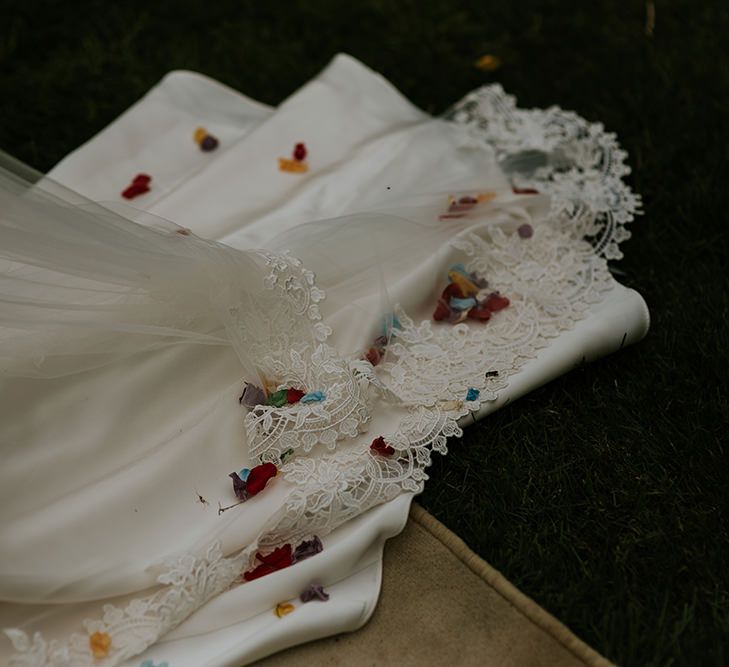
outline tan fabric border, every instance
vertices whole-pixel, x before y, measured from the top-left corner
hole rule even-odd
[[[419,505],[413,502],[410,513],[410,518],[430,533],[447,548],[466,566],[530,621],[552,637],[577,658],[592,667],[613,667],[613,663],[610,662],[577,637],[562,623],[542,608],[508,581],[505,577],[469,548],[465,542]]]

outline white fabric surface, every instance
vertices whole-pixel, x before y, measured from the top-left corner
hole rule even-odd
[[[153,174],[153,188],[145,197],[144,208],[148,208],[224,155],[230,148],[245,137],[272,113],[272,109],[202,75],[186,71],[173,71],[167,75],[141,99],[107,127],[60,162],[48,173],[49,177],[95,202],[120,201],[119,194],[137,173]],[[194,130],[200,125],[221,141],[218,150],[206,153],[198,150],[193,141]]]
[[[133,201],[134,206],[236,248],[293,249],[327,293],[321,312],[333,331],[330,341],[344,356],[358,353],[376,334],[377,314],[401,305],[414,320],[428,319],[448,266],[459,258],[447,238],[469,231],[474,221],[436,222],[446,191],[494,191],[499,196],[485,208],[478,225],[508,230],[528,220],[541,235],[539,222],[549,211],[546,197],[514,195],[491,147],[475,144],[467,128],[422,114],[380,77],[347,56],[338,56],[324,72],[273,111],[196,74],[173,73],[102,133],[60,163],[48,176],[95,201],[120,202],[119,193],[139,171],[153,174],[152,191]],[[46,638],[63,640],[115,596],[132,597],[155,585],[159,562],[177,554],[201,554],[217,539],[226,555],[250,545],[294,488],[293,482],[277,478],[261,495],[218,517],[214,505],[234,501],[226,473],[255,464],[248,453],[238,398],[244,373],[232,347],[180,345],[151,351],[84,373],[56,379],[5,379],[0,404],[0,441],[24,449],[4,466],[0,514],[0,594],[0,625],[42,631]],[[357,627],[366,620],[376,599],[382,541],[402,528],[410,499],[406,494],[357,518],[324,538],[325,551],[313,559],[226,592],[188,618],[161,643],[123,664],[136,665],[147,658],[176,665],[233,665],[327,632]],[[640,296],[614,282],[579,322],[561,332],[473,414],[480,417],[574,366],[640,339],[648,328],[647,312]],[[279,620],[268,612],[277,602],[293,597],[314,578],[334,587],[331,605],[307,605],[307,611]],[[299,140],[307,142],[310,170],[305,176],[279,172],[277,163]],[[380,403],[365,440],[397,429],[399,413]],[[221,148],[209,154],[199,152],[190,135],[201,124],[221,140]],[[41,471],[53,471],[38,485],[27,483]],[[302,228],[302,222],[344,216]],[[349,215],[381,208],[386,214]],[[199,493],[212,505],[198,503]]]

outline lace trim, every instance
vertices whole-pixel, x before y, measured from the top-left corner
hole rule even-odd
[[[606,132],[602,123],[590,123],[573,112],[563,110],[556,106],[545,109],[519,109],[513,96],[507,95],[498,83],[473,90],[446,112],[445,117],[470,129],[475,140],[486,142],[494,148],[503,168],[519,187],[533,187],[551,196],[551,218],[557,226],[575,238],[589,238],[597,254],[611,261],[623,258],[618,245],[631,236],[626,226],[640,211],[641,199],[621,180],[630,173],[626,152],[619,147],[615,134]]]
[[[248,414],[245,424],[251,447],[262,460],[274,460],[290,448],[295,452],[281,470],[293,489],[264,534],[239,554],[225,559],[215,544],[204,558],[180,557],[157,581],[166,587],[149,597],[132,601],[122,610],[107,604],[102,619],[84,622],[87,633],[104,632],[113,638],[107,657],[94,659],[89,649],[89,635],[75,634],[67,641],[47,641],[37,632],[32,638],[20,630],[5,630],[17,652],[9,664],[24,667],[114,665],[141,652],[215,595],[235,583],[258,549],[325,534],[364,511],[404,492],[422,491],[432,451],[447,453],[447,438],[463,435],[457,420],[496,397],[509,378],[554,337],[572,327],[612,284],[605,260],[621,257],[616,244],[630,236],[624,226],[638,211],[640,201],[620,180],[628,171],[614,136],[570,113],[556,109],[523,111],[496,85],[473,92],[456,105],[449,116],[495,147],[504,167],[520,185],[530,184],[551,195],[553,205],[547,220],[540,221],[528,242],[499,228],[477,229],[451,244],[462,253],[470,271],[477,271],[510,298],[511,305],[486,325],[415,323],[401,308],[396,310],[402,326],[390,343],[386,361],[375,369],[367,361],[343,359],[323,343],[331,331],[321,320],[317,304],[324,298],[311,273],[290,256],[261,253],[271,270],[266,283],[285,302],[277,316],[295,328],[302,316],[314,323],[314,340],[298,335],[265,349],[264,372],[283,386],[298,385],[326,391],[327,401],[317,406],[260,407]],[[402,415],[395,431],[384,436],[395,453],[388,457],[375,453],[360,435],[367,427],[376,398]],[[480,391],[476,400],[465,400],[469,387]]]
[[[306,387],[308,391],[325,389],[325,400],[317,403],[299,403],[281,408],[260,405],[250,411],[244,420],[251,456],[278,464],[283,453],[288,451],[309,453],[315,445],[321,444],[331,451],[335,448],[337,441],[347,437],[352,438],[366,431],[370,416],[369,393],[369,383],[364,377],[355,375],[352,369],[329,346],[321,345],[307,358],[302,354],[292,349],[285,359],[266,358],[264,364],[280,383],[280,388],[293,387]]]
[[[4,629],[17,652],[10,660],[11,667],[110,667],[138,654],[180,623],[203,604],[225,590],[240,572],[242,556],[232,559],[224,558],[219,543],[214,543],[203,558],[185,555],[165,564],[166,570],[157,580],[165,587],[153,595],[132,600],[123,610],[110,604],[104,605],[102,619],[86,620],[83,624],[88,634],[73,634],[68,641],[47,640],[38,632],[31,639],[25,632],[14,629]],[[95,632],[107,633],[112,639],[108,654],[102,658],[94,658],[90,651],[89,636]],[[250,546],[244,553],[247,558],[252,550]]]

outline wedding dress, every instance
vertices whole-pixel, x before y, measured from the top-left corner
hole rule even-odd
[[[340,625],[326,625],[324,607],[310,604],[281,620],[269,611],[315,582],[341,591],[378,559],[366,550],[401,529],[411,496],[422,489],[432,450],[446,454],[446,440],[474,420],[580,362],[641,339],[649,323],[641,297],[616,283],[608,270],[640,202],[623,182],[625,155],[604,128],[559,109],[520,111],[498,85],[471,92],[440,119],[417,110],[383,79],[347,56],[338,56],[326,70],[274,110],[192,73],[173,73],[107,129],[42,178],[8,161],[0,174],[0,437],[3,455],[0,513],[0,626],[7,628],[0,658],[14,665],[236,665],[300,641],[365,622],[371,604],[340,610]],[[151,175],[150,191],[126,204],[119,194],[139,172]],[[216,151],[201,152],[190,137],[200,124],[220,142]],[[306,145],[306,158],[294,173],[279,169],[298,142]],[[263,469],[277,473],[254,492],[253,478]],[[352,602],[344,592],[326,604]],[[378,590],[377,575],[364,586]]]

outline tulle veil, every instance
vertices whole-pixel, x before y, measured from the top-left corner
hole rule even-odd
[[[272,290],[267,281],[272,255],[287,255],[315,270],[317,285],[328,294],[321,310],[342,326],[333,328],[345,354],[378,335],[381,319],[391,312],[393,304],[415,294],[416,307],[431,300],[442,275],[419,270],[419,289],[413,290],[401,282],[417,266],[432,263],[442,265],[447,240],[474,226],[475,220],[438,222],[438,213],[448,193],[413,195],[388,207],[300,225],[272,239],[266,250],[241,250],[202,238],[172,222],[116,202],[93,203],[4,154],[0,156],[0,376],[59,377],[112,363],[141,351],[183,344],[232,346],[240,361],[242,379],[265,386],[258,360],[283,331],[288,347],[310,346],[322,338],[313,321],[302,315],[297,290]],[[490,210],[487,224],[517,225],[523,204],[500,216],[497,208]],[[537,196],[526,206],[544,209],[546,203]]]

